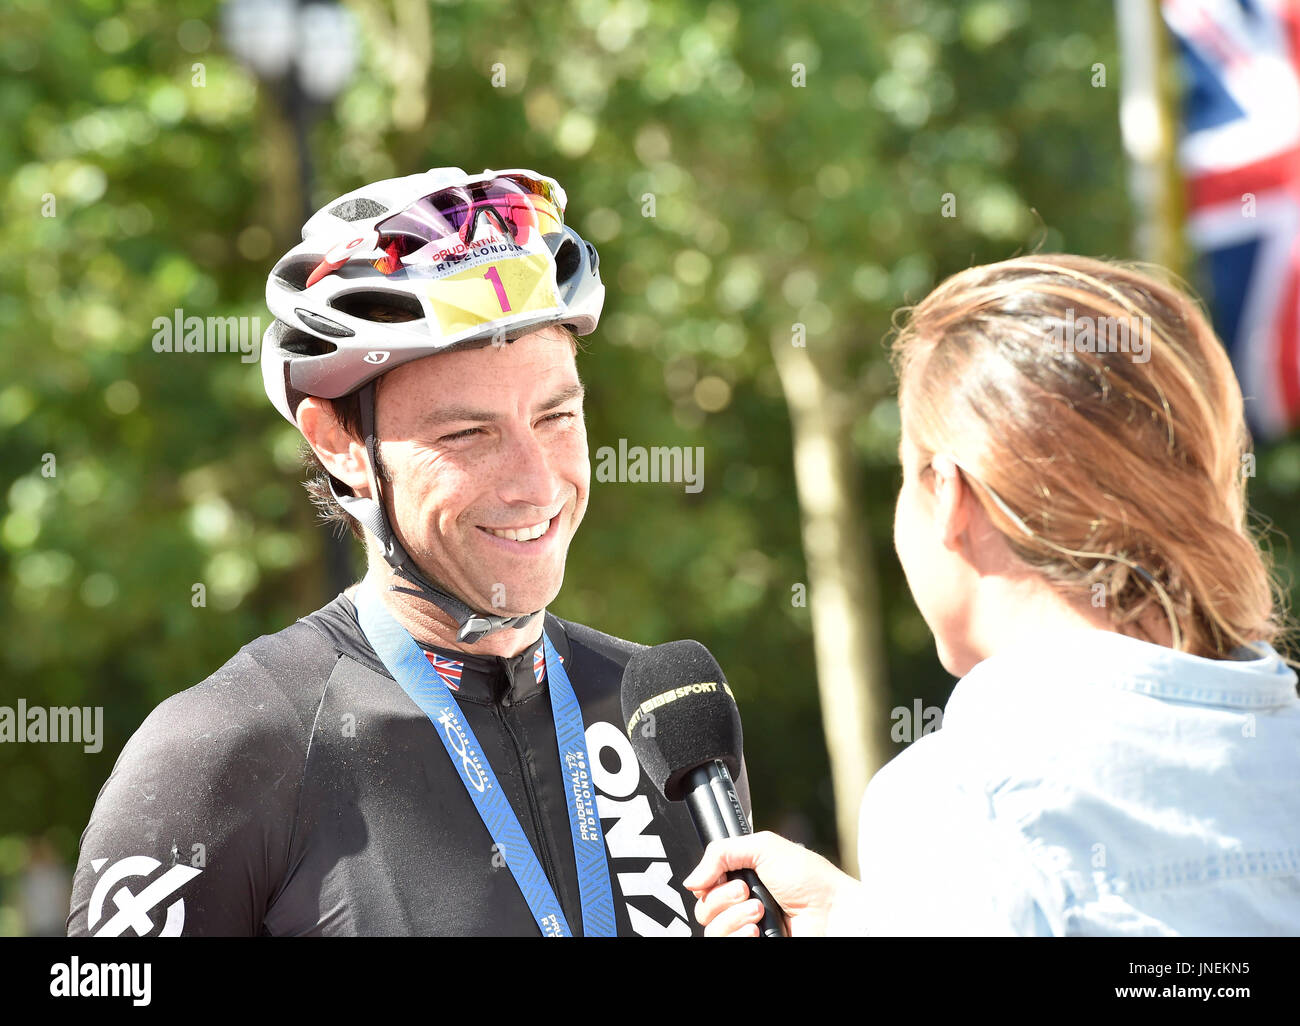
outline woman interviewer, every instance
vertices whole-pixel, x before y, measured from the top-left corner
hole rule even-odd
[[[1239,389],[1224,351],[1197,305],[1178,289],[1131,267],[1066,255],[1035,255],[968,270],[949,278],[913,309],[894,345],[900,385],[902,483],[895,518],[895,545],[917,606],[935,636],[940,661],[958,680],[938,731],[922,737],[875,775],[864,795],[860,820],[860,883],[797,845],[768,832],[711,845],[686,883],[700,899],[695,913],[711,935],[756,935],[761,908],[727,870],[753,867],[787,912],[791,934],[1300,934],[1300,710],[1295,674],[1277,654],[1284,618],[1267,562],[1246,526],[1245,484],[1253,469]]]

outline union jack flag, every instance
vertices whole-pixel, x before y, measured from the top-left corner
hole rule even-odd
[[[533,670],[536,682],[541,685],[546,672],[544,643],[539,645],[535,653],[533,663]],[[563,657],[557,652],[557,658],[562,663],[564,662]]]
[[[427,657],[441,681],[452,691],[459,691],[463,662],[441,657],[432,652],[425,652]]]
[[[1300,35],[1300,0],[1161,0],[1162,15],[1177,44],[1185,79],[1184,130],[1178,153],[1189,191],[1188,237],[1201,253],[1211,291],[1215,328],[1227,346],[1246,400],[1246,413],[1257,436],[1278,437],[1300,422]]]

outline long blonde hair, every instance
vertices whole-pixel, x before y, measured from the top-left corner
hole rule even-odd
[[[1039,254],[968,269],[947,279],[906,314],[893,344],[902,414],[910,436],[924,457],[947,453],[976,480],[973,491],[1016,555],[1065,591],[1101,597],[1117,631],[1151,640],[1144,626],[1153,612],[1167,619],[1175,648],[1211,658],[1225,658],[1237,646],[1254,640],[1281,643],[1287,615],[1268,555],[1247,523],[1246,482],[1253,464],[1240,390],[1226,353],[1194,299],[1147,268],[1069,255]]]

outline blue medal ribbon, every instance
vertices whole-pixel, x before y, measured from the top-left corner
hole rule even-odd
[[[355,602],[362,631],[394,679],[431,721],[495,845],[515,879],[544,937],[572,935],[560,904],[508,800],[452,694],[409,633],[394,618],[366,581],[362,583]],[[583,718],[568,675],[544,630],[543,638],[548,684],[558,744],[561,776],[564,781],[579,884],[585,936],[615,936],[616,924],[605,846],[593,797]]]
[[[566,793],[579,886],[585,936],[616,936],[616,931],[612,893],[604,840],[594,801],[583,719],[579,705],[566,671],[545,631],[543,637],[548,686],[556,729],[561,771],[566,783]]]

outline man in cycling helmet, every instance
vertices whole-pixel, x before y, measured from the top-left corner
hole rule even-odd
[[[567,548],[586,510],[590,476],[575,337],[595,331],[604,297],[595,249],[562,221],[567,198],[556,181],[527,170],[466,172],[444,168],[369,185],[337,199],[306,222],[302,240],[270,272],[266,300],[275,317],[262,346],[263,381],[274,407],[303,433],[319,469],[315,495],[365,539],[369,568],[364,579],[294,625],[250,643],[207,680],[162,702],[127,743],[97,801],[82,840],[68,927],[72,935],[686,935],[699,930],[680,882],[702,854],[685,806],[668,804],[642,773],[621,724],[619,689],[623,666],[638,646],[546,612],[562,583]]]

